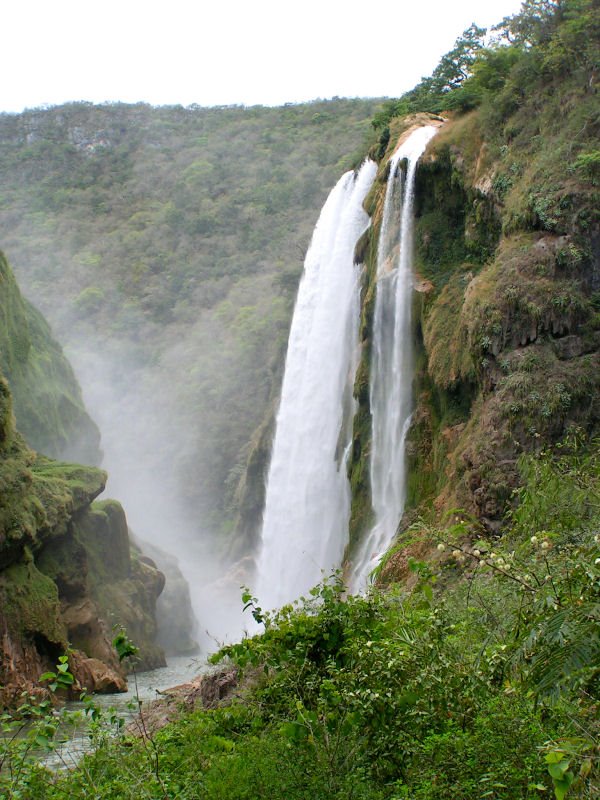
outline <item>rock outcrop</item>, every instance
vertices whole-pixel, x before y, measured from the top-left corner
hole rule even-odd
[[[191,681],[165,690],[159,698],[151,702],[128,726],[128,732],[136,736],[146,737],[151,736],[171,722],[196,709],[213,709],[230,703],[241,696],[251,687],[257,683],[257,670],[247,670],[242,677],[237,668],[230,666],[221,666],[197,676]]]
[[[124,627],[140,649],[140,667],[149,668],[165,664],[162,649],[156,645],[155,603],[164,586],[164,575],[150,563],[142,561],[138,550],[132,552],[124,511],[116,501],[94,502],[106,485],[106,473],[96,468],[54,461],[33,451],[17,430],[13,410],[13,397],[7,380],[0,371],[0,702],[8,703],[18,698],[22,691],[40,691],[39,676],[54,667],[59,656],[68,651],[76,688],[84,687],[91,691],[122,691],[126,689],[125,672],[112,645],[113,627]],[[29,357],[32,347],[27,320],[34,320],[38,331],[44,329],[37,315],[23,316],[24,305],[6,261],[0,256],[0,292],[2,364],[10,368],[11,379],[26,393]],[[46,376],[60,382],[61,372],[55,373],[57,362],[46,356],[41,360],[50,364]],[[43,397],[30,393],[29,402],[43,405]],[[28,376],[33,385],[40,374],[35,368]],[[63,398],[58,388],[48,396]],[[48,426],[52,425],[52,408],[50,404]]]
[[[519,457],[557,442],[574,430],[581,436],[594,436],[600,423],[600,323],[598,315],[598,251],[597,194],[593,178],[567,171],[559,156],[572,122],[552,117],[550,99],[544,136],[529,140],[524,132],[543,123],[528,116],[525,105],[494,131],[478,111],[448,119],[429,145],[417,171],[415,207],[415,256],[417,268],[414,319],[417,373],[414,382],[415,409],[408,438],[408,498],[400,533],[419,518],[438,523],[445,513],[457,508],[479,522],[490,535],[499,535],[520,479]],[[370,442],[369,374],[377,241],[389,159],[413,118],[392,119],[377,180],[367,203],[374,224],[359,245],[359,259],[364,262],[361,334],[362,354],[354,390],[358,404],[349,472],[353,491],[350,552],[372,521],[368,473]]]
[[[196,623],[190,597],[190,588],[179,567],[177,559],[160,548],[147,542],[143,542],[134,538],[134,550],[140,563],[159,569],[165,577],[165,586],[160,595],[156,608],[156,641],[167,653],[175,655],[191,655],[198,652],[199,645],[193,638]]]

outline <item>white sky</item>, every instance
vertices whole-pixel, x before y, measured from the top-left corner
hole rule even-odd
[[[377,0],[302,0],[293,4],[280,0],[118,0],[18,0],[2,4],[3,42],[2,46],[3,84],[0,90],[0,110],[12,111],[75,100],[145,102],[156,104],[279,104],[335,96],[398,96],[432,71],[441,55],[451,49],[455,39],[473,21],[486,27],[519,10],[520,0]]]

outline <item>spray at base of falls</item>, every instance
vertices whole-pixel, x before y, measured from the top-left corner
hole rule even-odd
[[[362,204],[375,178],[376,164],[367,160],[357,175],[347,172],[331,192],[321,212],[306,258],[290,332],[282,392],[268,477],[262,536],[262,547],[257,566],[257,597],[264,608],[275,608],[295,599],[321,580],[323,575],[340,566],[348,538],[350,494],[345,465],[346,454],[351,435],[344,424],[352,415],[351,394],[357,362],[359,308],[359,274],[353,258],[356,243],[370,222]]]
[[[393,540],[404,509],[406,489],[405,460],[405,439],[411,423],[413,366],[411,309],[413,284],[413,214],[415,178],[417,162],[437,130],[437,126],[424,126],[413,131],[392,156],[384,204],[383,218],[378,242],[377,287],[373,328],[370,397],[372,420],[372,437],[370,475],[375,522],[357,552],[349,582],[350,591],[357,592],[366,588],[369,575]],[[400,163],[404,158],[408,162],[405,175]]]

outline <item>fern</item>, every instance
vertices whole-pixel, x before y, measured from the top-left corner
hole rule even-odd
[[[525,680],[539,699],[555,700],[563,693],[591,680],[594,675],[600,672],[600,603],[592,602],[559,609],[529,633],[515,657],[515,666],[523,671]]]

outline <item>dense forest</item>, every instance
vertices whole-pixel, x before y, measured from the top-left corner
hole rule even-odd
[[[0,204],[1,243],[24,290],[50,321],[75,364],[93,410],[111,401],[122,409],[131,404],[147,423],[136,434],[152,437],[150,442],[129,441],[136,463],[149,458],[157,471],[166,461],[177,474],[178,502],[210,529],[230,530],[235,518],[235,492],[253,430],[265,414],[285,346],[294,293],[318,210],[339,174],[354,165],[373,136],[370,120],[377,105],[374,101],[335,100],[273,109],[258,107],[196,108],[77,104],[15,115],[0,115],[0,168],[3,177]],[[92,393],[102,368],[116,390],[98,403]],[[133,413],[116,433],[127,438],[126,427],[136,425]],[[108,429],[118,424],[119,413],[111,413]]]
[[[293,220],[299,206],[321,202],[334,177],[369,154],[379,167],[365,206],[372,219],[355,252],[362,266],[361,355],[354,388],[356,407],[349,471],[353,502],[348,557],[373,520],[367,464],[371,443],[370,382],[378,238],[391,156],[408,132],[432,119],[443,123],[419,162],[415,187],[414,410],[407,446],[409,471],[406,509],[395,541],[376,569],[365,595],[347,596],[342,569],[292,605],[267,613],[248,589],[241,598],[255,635],[224,646],[210,658],[215,670],[148,709],[124,733],[118,720],[87,702],[95,751],[69,772],[50,773],[29,756],[34,746],[50,747],[61,717],[27,699],[20,715],[35,720],[25,740],[13,735],[22,722],[11,713],[2,718],[9,738],[0,744],[0,788],[8,798],[210,799],[465,800],[600,798],[600,199],[598,68],[600,61],[600,9],[597,0],[526,0],[520,13],[499,23],[490,40],[476,25],[465,31],[432,74],[400,99],[369,105],[353,100],[280,109],[180,110],[181,120],[217,126],[200,146],[217,148],[213,159],[195,156],[177,173],[178,147],[168,159],[154,143],[168,122],[163,110],[76,106],[1,118],[3,171],[2,230],[20,279],[63,335],[77,367],[79,337],[104,347],[108,360],[122,342],[121,381],[130,373],[165,404],[163,420],[182,410],[190,447],[183,447],[181,464],[196,481],[205,458],[215,482],[187,488],[202,503],[205,490],[217,493],[209,510],[224,534],[258,509],[293,293],[311,224],[310,214]],[[304,136],[322,143],[314,164],[277,162],[291,176],[253,173],[248,205],[236,204],[241,143],[229,136],[247,117],[273,160],[292,126],[300,153]],[[160,181],[175,180],[169,200],[155,175],[132,157],[140,149],[162,169]],[[72,676],[66,659],[47,677],[58,694]],[[24,448],[7,413],[2,447]],[[123,664],[136,654],[123,633],[115,643]],[[229,359],[232,372],[215,383],[209,365]],[[291,178],[307,170],[315,182],[313,198]],[[120,113],[144,118],[130,140]],[[122,181],[122,194],[104,189],[102,178]],[[351,127],[355,138],[340,155],[341,135]],[[108,166],[86,184],[88,164]],[[118,203],[126,227],[115,226],[111,208]],[[222,435],[231,449],[212,461]],[[233,229],[245,239],[240,253],[229,235]],[[204,359],[199,343],[219,340]],[[317,130],[331,124],[324,146]],[[107,221],[102,235],[89,219]],[[171,355],[181,371],[168,371]]]

